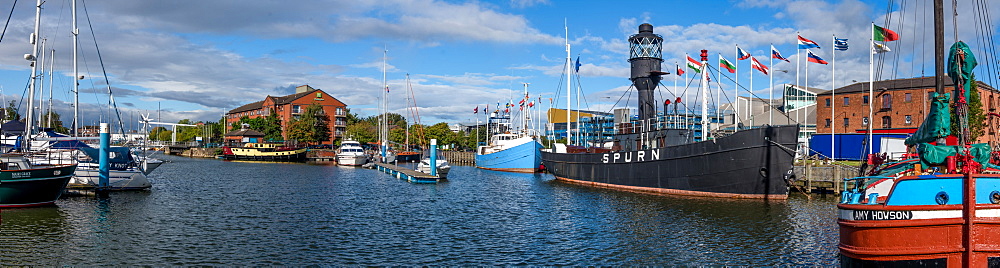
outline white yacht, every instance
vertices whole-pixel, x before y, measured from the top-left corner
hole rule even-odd
[[[446,178],[449,172],[451,167],[448,162],[443,156],[439,154],[435,159],[435,163],[437,167],[437,173],[436,175],[442,178]],[[430,157],[424,157],[417,166],[416,171],[428,174],[430,174]]]
[[[363,165],[368,162],[369,156],[365,152],[363,148],[359,142],[352,140],[344,140],[341,144],[337,151],[337,155],[336,156],[338,165],[357,166]]]

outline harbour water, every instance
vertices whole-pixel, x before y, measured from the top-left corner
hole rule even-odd
[[[784,201],[737,200],[666,197],[582,187],[556,182],[550,175],[509,173],[481,170],[468,166],[454,166],[447,182],[436,184],[410,184],[377,171],[351,167],[282,163],[236,162],[163,156],[168,162],[151,174],[154,185],[150,191],[113,193],[106,197],[63,197],[55,207],[0,210],[0,265],[88,266],[289,265],[630,265],[666,265],[837,266],[836,197],[808,199],[797,194]]]

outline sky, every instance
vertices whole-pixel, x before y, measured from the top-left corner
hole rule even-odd
[[[638,25],[649,22],[664,39],[662,70],[674,73],[674,64],[684,64],[685,53],[695,56],[703,49],[709,50],[709,62],[718,69],[718,54],[737,64],[740,73],[714,78],[725,94],[711,93],[711,99],[724,103],[734,99],[735,81],[739,80],[742,96],[781,98],[781,90],[770,90],[770,77],[750,69],[750,60],[736,61],[737,44],[772,69],[774,89],[787,82],[825,89],[869,80],[869,45],[871,22],[900,33],[901,40],[887,43],[893,52],[879,54],[879,80],[933,75],[930,1],[866,1],[715,0],[701,1],[568,1],[546,0],[464,1],[405,0],[257,1],[213,0],[147,1],[122,0],[80,1],[78,9],[80,36],[80,94],[82,125],[93,125],[110,117],[108,90],[130,129],[142,114],[166,123],[181,120],[218,121],[228,110],[272,96],[289,95],[301,84],[321,89],[348,105],[352,112],[365,117],[378,114],[384,74],[388,88],[388,111],[409,116],[408,103],[415,103],[422,123],[469,123],[483,119],[484,106],[519,100],[526,82],[532,99],[542,98],[540,108],[565,107],[566,41],[570,44],[572,60],[582,63],[572,82],[574,94],[583,95],[582,109],[600,111],[637,106],[635,89],[630,87],[627,37],[636,33]],[[46,40],[46,51],[55,49],[55,57],[45,56],[55,73],[42,79],[42,98],[48,101],[51,88],[54,109],[67,123],[72,116],[72,52],[70,0],[46,0],[42,6],[40,36]],[[24,57],[34,49],[28,42],[35,20],[35,1],[0,2],[0,20],[12,14],[0,43],[0,98],[27,108],[26,91],[31,69]],[[974,4],[988,4],[987,10],[1000,10],[1000,1],[959,1],[959,39],[968,40],[976,54],[997,50],[982,45],[984,32],[994,35],[999,15],[981,27]],[[657,94],[658,100],[680,96],[687,102],[696,97],[696,86],[687,87],[683,76],[666,75]],[[796,47],[796,33],[821,45],[812,52],[837,66],[806,63]],[[849,50],[833,52],[832,36],[849,39]],[[771,44],[792,62],[770,61]],[[988,74],[991,67],[979,67],[980,77],[997,78]],[[954,41],[950,15],[946,42]]]

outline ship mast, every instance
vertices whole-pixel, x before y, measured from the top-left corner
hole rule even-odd
[[[28,108],[26,112],[26,118],[23,148],[24,152],[30,150],[30,144],[29,140],[32,135],[32,131],[34,124],[34,95],[36,88],[36,80],[40,78],[37,76],[38,66],[39,45],[37,41],[40,29],[40,21],[42,0],[37,0],[36,7],[36,13],[34,31],[31,35],[29,40],[33,47],[33,54],[25,55],[25,59],[30,61],[32,66],[28,95]]]
[[[701,94],[701,133],[702,141],[708,140],[709,136],[709,126],[707,105],[708,105],[707,95],[708,91],[708,64],[707,60],[708,54],[708,50],[701,50],[701,60],[702,64],[701,77],[700,87],[702,92]]]
[[[571,47],[568,41],[568,26],[564,22],[564,27],[566,36],[565,43],[565,49],[567,54],[565,67],[566,71],[567,81],[566,85],[567,93],[567,100],[566,107],[567,105],[566,116],[566,127],[567,135],[566,144],[572,145],[572,133],[571,129],[572,123],[571,119],[572,109],[571,104],[572,94],[571,81],[572,83],[571,74]]]

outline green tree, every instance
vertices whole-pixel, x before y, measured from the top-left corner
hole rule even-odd
[[[428,140],[431,139],[437,139],[438,145],[445,145],[455,143],[457,140],[457,134],[451,131],[447,123],[441,122],[427,128],[425,131]]]
[[[232,129],[237,130],[241,129],[244,123],[249,125],[249,129],[261,132],[265,135],[264,140],[277,141],[284,140],[281,127],[281,118],[272,108],[268,115],[263,117],[251,118],[245,115],[231,125]]]
[[[154,141],[159,140],[160,134],[162,132],[168,131],[166,128],[162,127],[155,127],[149,132],[148,139],[149,140]],[[169,136],[167,136],[167,137],[169,141]]]
[[[377,137],[377,128],[373,125],[367,121],[359,121],[354,124],[348,125],[345,132],[345,137],[352,139],[359,142],[363,144],[376,141]]]
[[[156,140],[163,141],[171,141],[172,139],[172,134],[173,132],[169,130],[162,130],[164,131],[153,132],[157,134]]]
[[[8,103],[8,107],[4,108],[5,112],[4,117],[3,119],[7,121],[15,120],[19,120],[21,119],[16,101],[12,100]]]
[[[49,111],[41,116],[40,121],[41,127],[46,128],[52,128],[54,132],[63,133],[69,133],[69,129],[65,127],[60,119],[60,115],[53,111]]]
[[[292,120],[289,124],[287,133],[289,139],[295,140],[306,143],[321,143],[330,140],[331,137],[329,129],[329,117],[324,111],[322,106],[315,103],[306,107],[305,112],[301,114],[298,118]]]

